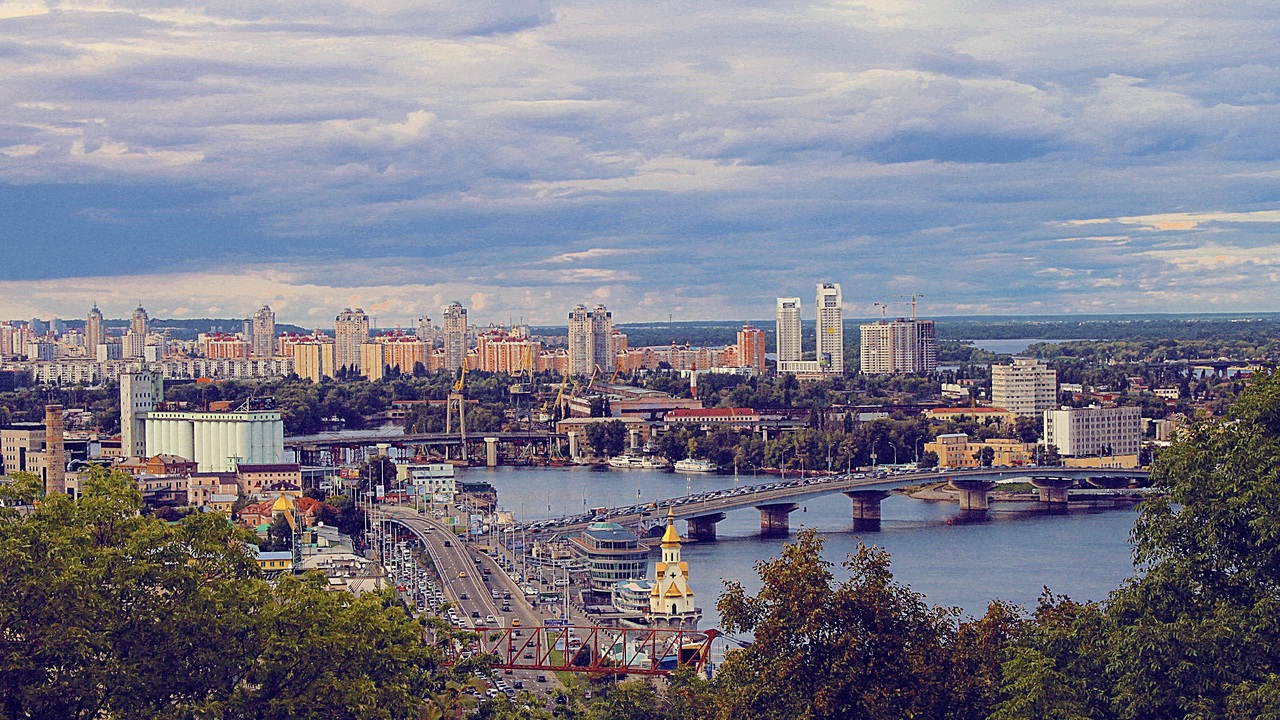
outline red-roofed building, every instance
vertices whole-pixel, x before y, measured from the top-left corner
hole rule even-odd
[[[143,475],[184,475],[197,472],[197,462],[179,456],[168,454],[158,454],[150,457],[131,457],[123,460],[115,467],[135,477]]]
[[[264,524],[270,524],[274,519],[274,508],[279,496],[245,506],[239,513],[240,520],[251,528]],[[294,504],[303,527],[309,527],[314,525],[321,502],[308,497],[290,497],[290,501]]]

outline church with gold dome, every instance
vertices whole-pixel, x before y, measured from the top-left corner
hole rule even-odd
[[[702,611],[696,607],[694,590],[690,587],[688,563],[681,559],[681,539],[675,528],[675,519],[669,508],[666,529],[661,541],[661,560],[656,563],[654,584],[650,593],[648,619],[651,626],[678,629],[696,630]]]

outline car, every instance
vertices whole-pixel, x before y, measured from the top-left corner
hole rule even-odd
[[[469,615],[473,618],[479,618],[480,616],[479,612],[477,611],[472,611]]]
[[[516,689],[523,689],[524,685],[522,680],[513,680],[512,687]]]
[[[530,651],[526,651],[523,655],[524,660],[525,659],[533,659],[533,653]]]
[[[540,674],[536,676],[536,681],[540,683],[544,683],[547,682],[546,676],[541,674]]]
[[[459,579],[460,578],[466,578],[467,576],[466,572],[461,570],[458,574]]]
[[[451,541],[446,540],[445,542],[444,540],[444,547],[452,547]]]
[[[469,598],[468,594],[465,592],[460,592],[459,595],[459,599],[464,600],[468,600]]]

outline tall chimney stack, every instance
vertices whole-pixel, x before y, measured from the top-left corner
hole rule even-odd
[[[57,493],[65,495],[66,489],[65,475],[66,469],[66,455],[64,437],[63,406],[55,404],[45,406],[46,454],[47,464],[45,492],[47,496]]]

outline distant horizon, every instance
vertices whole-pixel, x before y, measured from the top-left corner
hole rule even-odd
[[[1027,323],[1050,322],[1115,322],[1129,320],[1171,320],[1280,318],[1280,311],[1221,311],[1217,312],[1165,312],[1018,314],[924,315],[918,312],[917,319],[947,322],[1023,322]],[[615,323],[615,327],[656,328],[664,327],[749,324],[759,327],[775,322],[773,318],[722,318],[687,320],[641,320]],[[168,318],[152,317],[150,321],[152,325],[168,323],[205,323],[227,326],[226,332],[237,332],[248,318],[221,317]],[[63,316],[42,317],[36,316],[31,318],[7,318],[5,322],[29,322],[33,319],[48,323],[54,318],[74,326],[84,325],[85,317]],[[277,327],[283,326],[308,331],[315,329],[332,329],[333,321],[326,325],[303,324],[277,319]],[[866,324],[879,321],[880,317],[844,317],[844,324]],[[408,324],[373,326],[371,317],[370,330],[386,331],[412,329]],[[104,316],[104,323],[112,327],[128,326],[129,317],[115,318]],[[567,325],[526,323],[532,329],[567,328]],[[509,326],[503,323],[474,323],[469,316],[469,327]],[[812,318],[804,317],[801,321],[809,326],[816,321]],[[885,319],[899,319],[907,316],[888,314]],[[616,318],[617,311],[610,307]]]

